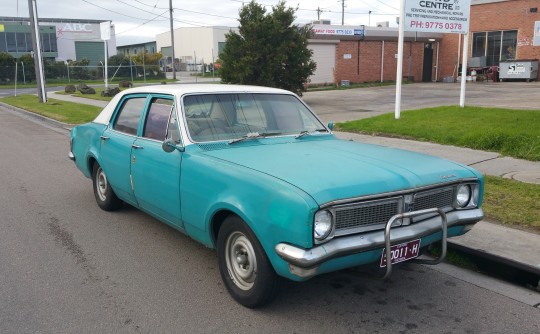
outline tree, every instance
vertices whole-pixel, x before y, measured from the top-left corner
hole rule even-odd
[[[226,35],[226,44],[220,55],[220,60],[222,64],[220,71],[221,78],[224,83],[245,84],[282,88],[300,94],[304,90],[304,86],[309,76],[315,72],[316,64],[311,60],[312,52],[307,46],[307,40],[311,32],[309,27],[300,27],[293,25],[296,10],[292,8],[286,8],[284,0],[272,8],[272,13],[267,13],[265,8],[254,1],[242,7],[239,14],[239,33],[231,32]]]

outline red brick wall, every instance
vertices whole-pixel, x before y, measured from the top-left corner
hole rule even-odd
[[[337,84],[343,80],[348,80],[352,83],[373,82],[377,82],[381,80],[381,56],[383,51],[382,47],[383,41],[341,41],[336,47],[336,64],[335,77]],[[424,53],[424,42],[404,42],[403,70],[403,76],[413,76],[415,81],[422,81],[422,73]],[[384,57],[383,80],[396,80],[397,59],[394,57],[397,53],[397,42],[393,41],[384,41]],[[435,65],[436,49],[436,43],[434,43],[434,54],[433,65]],[[351,54],[351,59],[344,59],[344,54]],[[409,67],[409,55],[411,59]],[[434,72],[432,76],[434,79]]]
[[[518,30],[518,43],[516,57],[519,59],[540,59],[540,46],[533,47],[534,21],[540,21],[540,0],[513,0],[509,1],[471,6],[471,15],[470,32],[478,32],[508,30]],[[453,74],[455,66],[457,62],[458,38],[458,34],[446,34],[441,43],[441,56],[440,61],[442,77]],[[469,40],[469,58],[471,54],[472,33]],[[539,11],[535,13],[531,13],[528,9],[537,7]]]

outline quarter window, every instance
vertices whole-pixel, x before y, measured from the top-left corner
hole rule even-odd
[[[132,135],[136,135],[139,121],[140,117],[145,105],[146,101],[146,97],[136,97],[134,98],[126,99],[123,104],[115,121],[113,128],[118,131],[126,133]]]
[[[145,124],[143,133],[143,137],[163,141],[166,137],[169,120],[173,106],[173,100],[160,98],[153,98],[150,104]]]

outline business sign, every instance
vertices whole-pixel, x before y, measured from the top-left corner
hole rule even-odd
[[[405,4],[404,30],[409,31],[443,33],[468,33],[469,29],[470,15],[470,4],[471,0],[404,0]]]
[[[109,21],[105,22],[100,23],[100,27],[101,37],[102,40],[110,40],[111,36],[111,25]]]
[[[329,35],[352,36],[364,36],[364,30],[362,29],[352,29],[336,28],[331,26],[325,25],[314,25],[312,31],[314,34],[319,35]]]
[[[533,42],[533,46],[540,46],[540,21],[536,21],[534,27],[534,33]]]

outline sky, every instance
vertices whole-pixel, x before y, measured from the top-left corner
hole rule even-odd
[[[115,27],[117,45],[133,44],[155,40],[156,35],[170,30],[169,13],[169,0],[72,0],[68,1],[48,0],[37,0],[38,18],[59,18],[82,19],[111,20]],[[219,26],[238,27],[238,14],[242,5],[249,1],[233,0],[172,0],[174,11],[174,28],[186,27]],[[399,6],[400,0],[344,0],[344,25],[374,25],[378,22],[390,21],[390,27],[397,27],[396,18],[399,14]],[[294,0],[285,2],[287,6],[298,9],[296,13],[296,23],[302,25],[317,19],[317,9],[321,8],[320,19],[330,19],[332,24],[341,25],[342,17],[342,0]],[[0,16],[23,17],[29,17],[28,0],[2,0]],[[256,0],[260,4],[266,6],[268,11],[280,1],[274,0]]]

